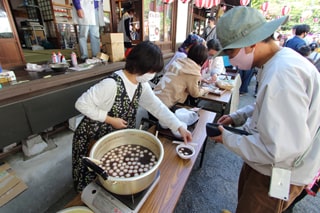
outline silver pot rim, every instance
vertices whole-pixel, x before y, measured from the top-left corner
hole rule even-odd
[[[110,176],[110,179],[105,180],[108,181],[116,181],[121,182],[126,181],[124,182],[131,181],[135,181],[143,178],[150,175],[158,169],[164,157],[164,151],[163,146],[161,142],[156,136],[149,132],[144,130],[134,129],[122,129],[110,133],[100,138],[93,146],[90,152],[90,157],[93,158],[96,150],[99,146],[101,142],[105,140],[107,138],[109,138],[115,135],[122,134],[124,134],[128,132],[139,133],[148,135],[152,138],[159,143],[160,153],[160,155],[157,162],[151,169],[144,173],[138,176],[126,178],[122,178],[114,177]]]

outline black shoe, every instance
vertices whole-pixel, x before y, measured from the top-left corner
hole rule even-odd
[[[87,58],[81,58],[79,59],[80,63],[86,63]]]

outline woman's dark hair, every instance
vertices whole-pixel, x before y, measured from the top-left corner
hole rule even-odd
[[[207,41],[207,44],[206,42],[208,50],[214,50],[218,51],[222,48],[221,47],[219,40],[215,39],[210,39],[212,40]]]
[[[192,59],[195,62],[199,65],[202,66],[204,62],[205,62],[208,57],[208,53],[207,49],[204,45],[200,44],[195,44],[189,49],[188,54],[188,58]]]
[[[142,75],[149,72],[155,72],[157,73],[163,70],[164,64],[162,53],[159,47],[151,42],[149,41],[142,41],[144,42],[140,42],[137,46],[133,47],[126,59],[125,70],[133,74],[137,74]]]

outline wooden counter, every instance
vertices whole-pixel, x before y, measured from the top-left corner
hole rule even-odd
[[[124,62],[103,65],[98,65],[89,70],[83,71],[69,71],[61,73],[45,72],[41,73],[27,72],[23,70],[14,70],[17,77],[17,82],[22,81],[24,82],[13,85],[5,85],[0,91],[0,112],[1,116],[0,129],[1,129],[0,136],[0,149],[12,143],[21,141],[31,135],[40,133],[49,128],[64,122],[70,118],[79,114],[74,105],[78,97],[90,87],[111,73],[124,67]],[[52,77],[42,78],[49,75]]]
[[[205,126],[207,122],[212,122],[214,119],[216,114],[205,110],[200,110],[200,117],[198,122],[193,132],[192,131],[193,139],[192,143],[196,143],[199,145],[195,146],[196,154],[189,160],[184,160],[178,157],[175,151],[177,145],[172,143],[172,141],[162,136],[159,136],[164,148],[164,157],[162,162],[159,167],[160,173],[160,180],[151,193],[140,210],[139,212],[145,213],[154,212],[173,212],[194,165],[204,145],[206,139],[206,135]],[[81,196],[79,193],[66,207],[85,205],[81,200]]]
[[[11,69],[15,74],[17,78],[17,84],[3,84],[3,88],[0,89],[0,113],[1,117],[0,128],[0,150],[6,146],[14,143],[18,143],[32,135],[41,133],[47,129],[67,121],[70,118],[80,114],[75,108],[74,105],[78,97],[89,88],[113,72],[124,68],[126,62],[116,62],[112,63],[100,64],[88,70],[78,71],[68,70],[62,73],[46,72],[37,73],[24,71],[24,67],[19,67],[15,69]],[[163,56],[166,63],[172,57],[173,53],[167,53]]]

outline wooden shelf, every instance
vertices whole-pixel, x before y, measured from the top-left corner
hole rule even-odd
[[[53,2],[52,1],[52,5],[57,7],[61,7],[69,9],[72,9],[72,6],[71,5],[61,4]]]

